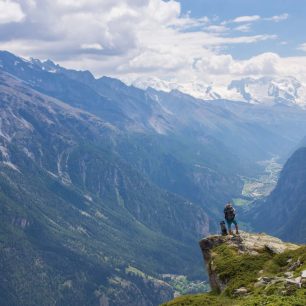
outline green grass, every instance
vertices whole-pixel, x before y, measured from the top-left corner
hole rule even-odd
[[[236,249],[227,246],[223,244],[213,249],[212,260],[216,271],[221,281],[226,282],[226,288],[221,294],[211,293],[181,296],[163,305],[166,306],[198,306],[211,305],[226,306],[230,305],[243,306],[285,306],[289,305],[302,306],[306,305],[306,288],[299,289],[295,288],[285,291],[284,281],[275,284],[259,287],[253,286],[259,276],[283,276],[293,262],[300,260],[301,264],[294,272],[295,277],[299,276],[302,271],[306,269],[306,246],[302,246],[296,250],[287,251],[277,255],[273,255],[267,251],[263,251],[257,255],[239,254]],[[234,290],[244,286],[250,291],[246,297],[234,297]]]
[[[189,280],[186,276],[182,275],[167,275],[162,279],[166,282],[180,295],[191,294],[195,294],[199,293],[208,292],[210,289],[208,282],[204,281]]]
[[[242,198],[234,198],[233,201],[236,206],[244,206],[249,204],[253,202],[251,200],[247,200]]]
[[[258,272],[263,269],[264,265],[271,257],[271,256],[268,252],[264,252],[258,256],[259,255],[247,255],[249,254],[237,255],[237,251],[227,247],[227,246],[223,244],[215,248],[214,251],[218,255],[214,257],[214,263],[216,267],[216,271],[219,276],[221,281],[227,283],[227,287],[225,291],[225,295],[232,296],[235,289],[242,287],[247,287],[249,290],[255,281],[256,281]]]

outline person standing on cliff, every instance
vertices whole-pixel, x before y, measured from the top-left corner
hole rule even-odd
[[[234,234],[233,233],[231,229],[232,222],[235,226],[237,236],[239,234],[237,221],[235,219],[236,213],[235,215],[235,210],[231,203],[232,202],[228,202],[225,207],[224,210],[225,220],[226,220],[229,232],[230,235]]]

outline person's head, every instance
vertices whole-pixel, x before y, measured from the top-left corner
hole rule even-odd
[[[226,207],[231,207],[232,205],[230,201],[228,203],[227,201]]]

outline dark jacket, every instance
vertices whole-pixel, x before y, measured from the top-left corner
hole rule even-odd
[[[233,220],[235,217],[235,209],[231,206],[226,206],[224,209],[224,213],[226,221],[227,220]]]

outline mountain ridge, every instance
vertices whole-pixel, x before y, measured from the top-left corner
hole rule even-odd
[[[144,90],[151,88],[166,92],[179,91],[205,101],[211,101],[223,99],[248,103],[253,104],[283,105],[294,106],[305,108],[306,92],[306,86],[300,82],[295,78],[291,76],[286,77],[270,77],[246,78],[230,81],[228,85],[224,86],[216,85],[210,85],[199,82],[193,82],[180,84],[180,83],[164,81],[157,78],[140,78],[131,83],[133,85]]]
[[[210,85],[199,82],[179,83],[172,81],[165,81],[155,77],[145,77],[137,79],[132,82],[123,82],[126,84],[139,89],[146,90],[150,88],[164,92],[179,91],[197,98],[210,101],[224,99],[255,104],[281,104],[291,106],[297,106],[305,108],[306,102],[306,86],[292,76],[286,76],[284,77],[263,77],[253,78],[249,77],[230,81],[228,85],[223,86],[217,85]],[[31,58],[27,60],[20,58],[23,61],[47,72],[63,74],[74,80],[81,80],[87,84],[95,80],[99,81],[106,76],[96,79],[90,71],[86,70],[81,70],[77,71],[73,69],[66,69],[55,63],[50,59],[43,61],[37,59]],[[18,65],[18,61],[14,61],[14,65]],[[6,51],[0,51],[3,53],[10,54]],[[117,79],[109,78],[117,81]]]
[[[135,296],[130,305],[156,305],[173,295],[173,290],[167,283],[162,282],[160,274],[164,272],[174,272],[179,262],[187,274],[186,263],[195,261],[191,254],[171,259],[167,254],[187,254],[187,250],[193,249],[192,253],[197,253],[191,242],[196,240],[196,232],[206,230],[207,216],[200,207],[180,197],[160,189],[150,182],[112,151],[112,141],[118,131],[114,126],[93,115],[35,91],[25,83],[0,70],[1,127],[0,140],[0,202],[1,216],[0,243],[2,280],[0,281],[2,305],[38,305],[43,301],[79,305],[96,305],[100,299],[110,301],[111,305],[128,304],[129,295]],[[138,276],[130,272],[129,265],[143,272],[145,276]],[[159,218],[153,217],[159,210],[164,210]],[[45,275],[45,282],[36,283]],[[189,233],[188,226],[194,226],[193,230]],[[188,214],[193,222],[188,222]],[[36,269],[30,270],[34,263]],[[25,299],[30,294],[32,299]]]

